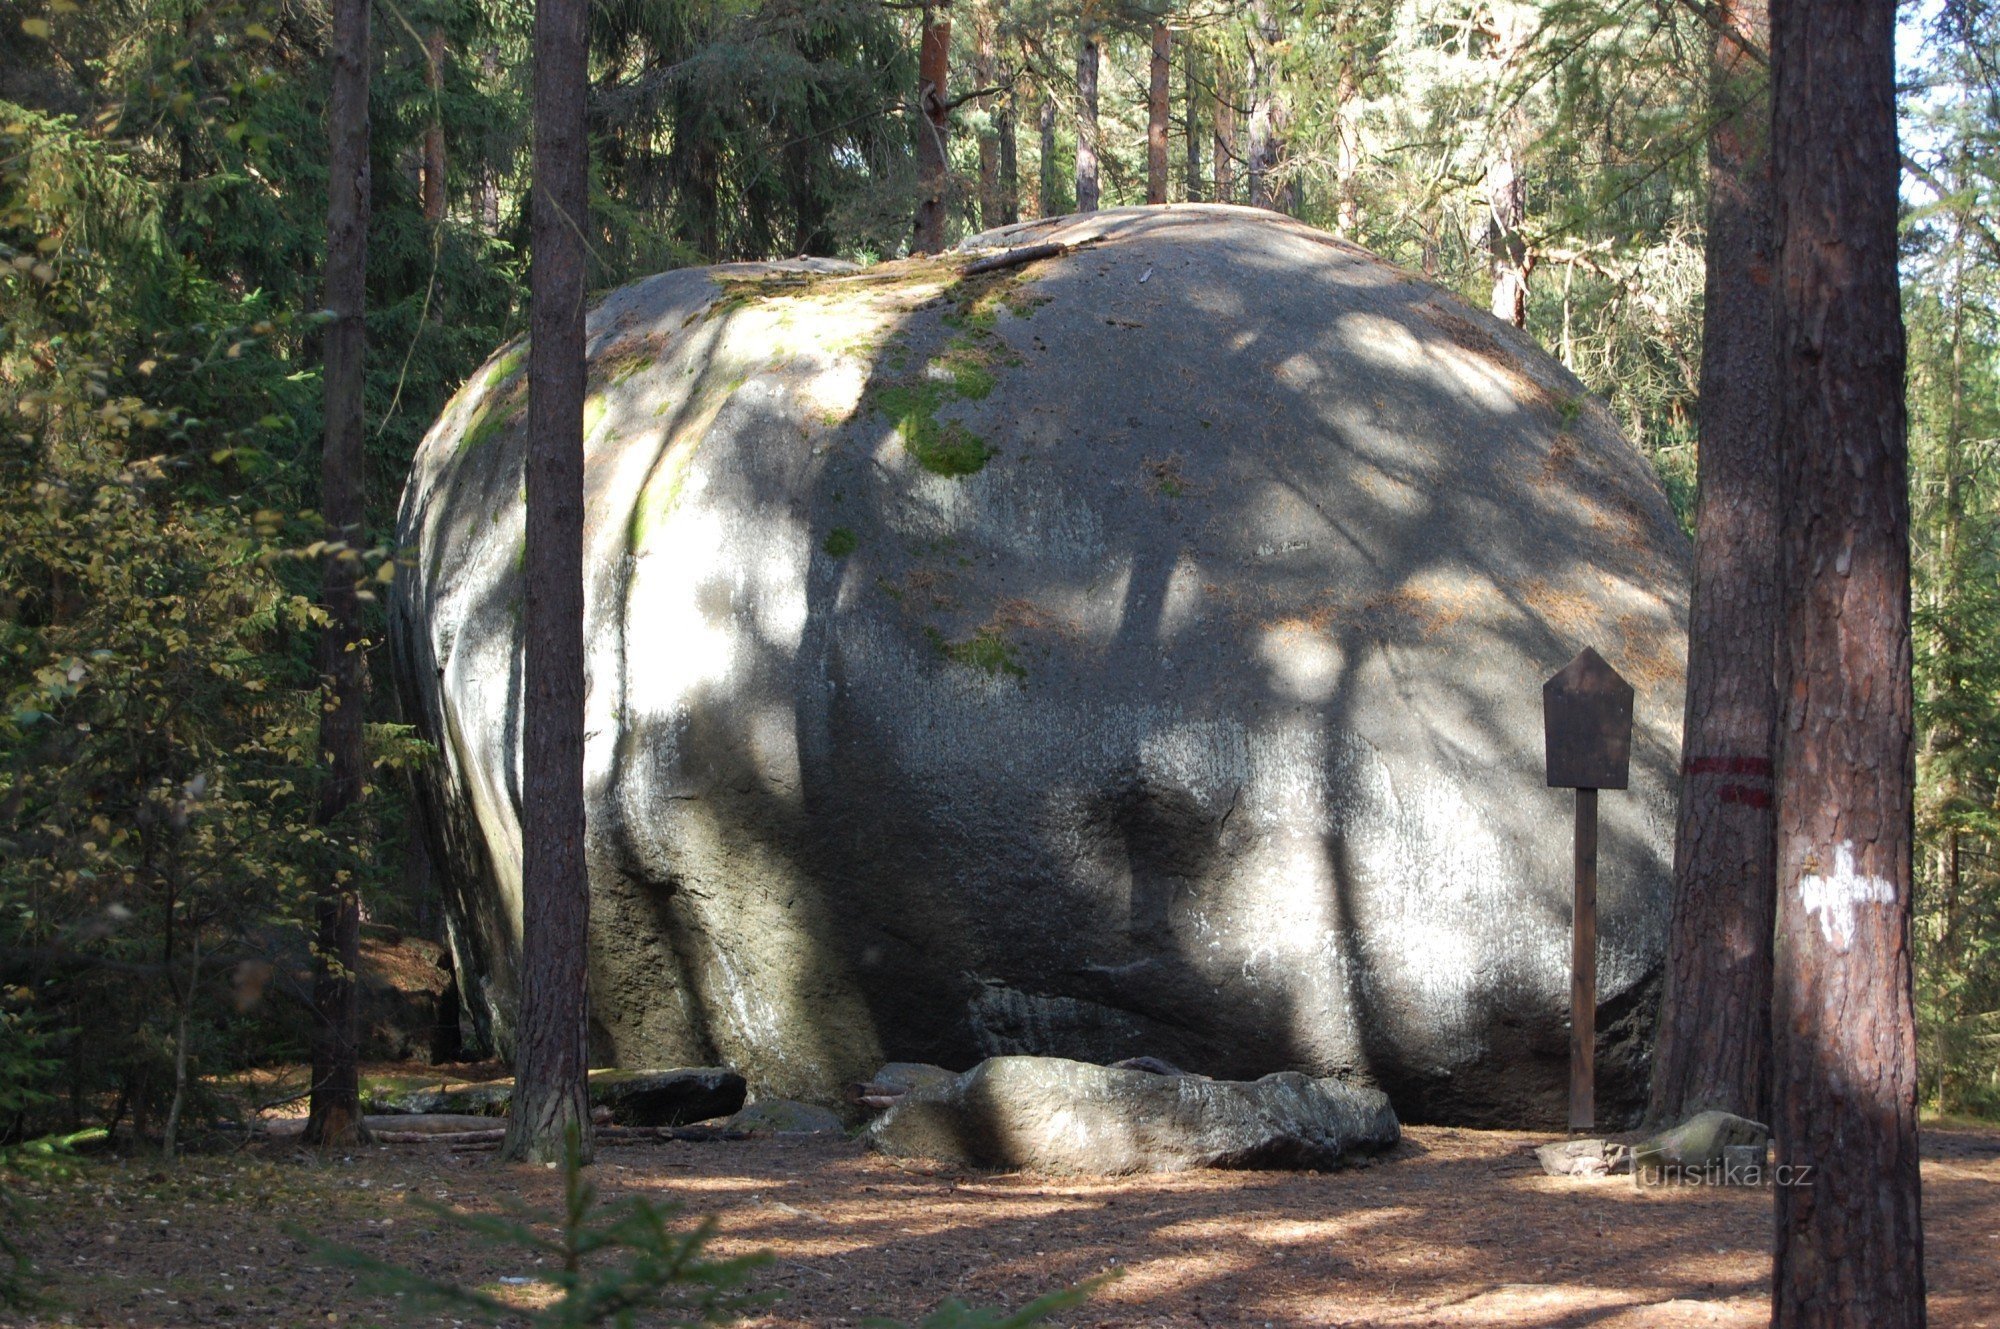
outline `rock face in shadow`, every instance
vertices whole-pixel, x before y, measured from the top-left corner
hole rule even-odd
[[[1632,789],[1602,799],[1599,1111],[1608,1123],[1639,1101],[1666,915],[1689,548],[1650,469],[1576,380],[1519,333],[1358,249],[1271,212],[1195,206],[1117,211],[1010,227],[944,256],[853,270],[822,262],[674,271],[616,291],[591,311],[588,426],[588,750],[595,1054],[623,1065],[722,1064],[743,1070],[759,1095],[829,1103],[887,1059],[966,1067],[987,1056],[1036,1053],[1107,1062],[1144,1054],[1223,1079],[1289,1069],[1380,1084],[1406,1119],[1547,1125],[1563,1119],[1571,795],[1543,787],[1540,683],[1590,644],[1638,687]],[[455,398],[420,450],[404,499],[391,631],[408,712],[440,750],[426,797],[469,1014],[490,1042],[508,1048],[518,934],[525,353],[509,346]],[[1065,255],[983,275],[964,272],[978,253],[1055,240]]]
[[[969,1167],[1110,1175],[1207,1167],[1258,1170],[1329,1170],[1396,1145],[1401,1131],[1385,1095],[1375,1090],[1283,1071],[1248,1083],[1124,1070],[1056,1058],[1014,1056],[989,1059],[952,1081],[912,1090],[867,1130],[870,1145],[892,1155],[932,1159]]]

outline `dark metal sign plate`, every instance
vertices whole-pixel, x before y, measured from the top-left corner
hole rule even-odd
[[[1635,689],[1592,649],[1587,647],[1544,685],[1544,702],[1547,784],[1551,787],[1626,789],[1628,782]]]

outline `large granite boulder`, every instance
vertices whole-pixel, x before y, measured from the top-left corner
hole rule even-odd
[[[1373,1080],[1409,1119],[1534,1124],[1561,1120],[1566,1055],[1570,794],[1543,787],[1540,683],[1588,643],[1638,686],[1632,789],[1603,799],[1600,1111],[1636,1103],[1666,916],[1688,548],[1653,473],[1581,385],[1525,336],[1357,248],[1270,212],[1198,206],[1116,211],[1009,227],[951,254],[857,270],[821,261],[674,271],[616,290],[590,311],[587,498],[588,788],[595,1052],[624,1065],[719,1063],[742,1069],[759,1095],[829,1102],[888,1058],[964,1067],[985,1056],[1039,1052],[1103,1062],[1144,1054],[1223,1079],[1288,1069]],[[519,942],[524,352],[515,344],[467,384],[425,439],[405,493],[399,537],[414,557],[395,587],[390,623],[410,715],[439,749],[427,796],[467,1003],[488,1039],[507,1049]],[[1040,261],[973,273],[982,255],[1048,242],[1070,247]]]
[[[927,1158],[970,1167],[1110,1175],[1207,1167],[1258,1170],[1330,1170],[1397,1145],[1401,1130],[1385,1095],[1376,1090],[1284,1071],[1248,1083],[1120,1069],[1056,1058],[1009,1056],[983,1062],[955,1080],[911,1090],[871,1126],[866,1137],[872,1146],[891,1155]]]

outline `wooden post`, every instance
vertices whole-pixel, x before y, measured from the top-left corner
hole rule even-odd
[[[1550,787],[1569,787],[1575,790],[1574,867],[1570,1025],[1569,1129],[1574,1133],[1593,1130],[1597,918],[1598,790],[1626,788],[1628,782],[1634,689],[1591,648],[1586,648],[1544,685],[1547,782]]]
[[[1573,1133],[1586,1132],[1594,1127],[1594,1065],[1596,986],[1598,791],[1594,788],[1575,789],[1574,897],[1572,927],[1572,952],[1569,1128]]]

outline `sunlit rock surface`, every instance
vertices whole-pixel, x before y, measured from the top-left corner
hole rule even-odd
[[[1590,643],[1638,687],[1632,790],[1603,796],[1600,1115],[1636,1102],[1668,907],[1673,771],[1681,709],[1687,545],[1649,468],[1578,382],[1522,335],[1358,249],[1272,213],[1197,205],[1031,223],[970,242],[969,250],[1066,240],[1065,256],[969,278],[965,253],[856,271],[825,263],[673,271],[614,292],[589,319],[588,753],[595,1055],[629,1065],[729,1064],[761,1095],[828,1101],[889,1058],[965,1067],[990,1054],[1040,1053],[1103,1061],[1147,1053],[1212,1076],[1246,1080],[1281,1068],[1372,1079],[1407,1120],[1559,1121],[1566,1054],[1571,795],[1542,784],[1541,681]],[[519,934],[520,632],[525,355],[513,346],[471,381],[425,440],[405,495],[400,538],[415,554],[392,603],[397,666],[412,715],[441,751],[426,798],[444,862],[458,970],[485,1033],[506,1047]]]

